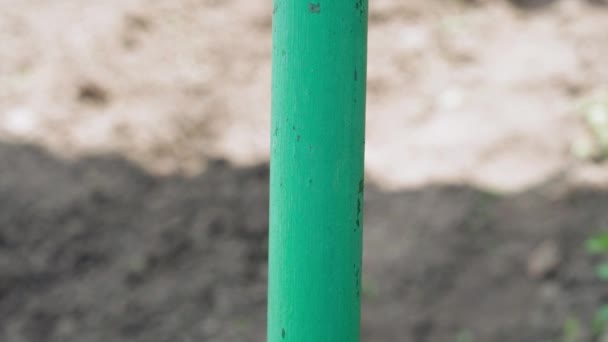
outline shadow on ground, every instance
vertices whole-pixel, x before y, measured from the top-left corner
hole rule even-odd
[[[542,9],[552,5],[560,1],[558,0],[509,0],[510,3],[515,6],[522,9]],[[606,0],[585,0],[589,3],[595,5],[602,5],[602,6],[607,4]],[[468,0],[474,2],[476,0]]]
[[[222,162],[214,162],[204,174],[193,178],[152,176],[117,156],[101,156],[69,161],[61,160],[35,147],[0,143],[0,340],[8,342],[197,341],[264,341],[265,331],[265,304],[268,174],[267,166],[238,169]],[[569,318],[578,317],[585,326],[608,291],[594,278],[593,263],[582,248],[583,241],[597,228],[608,225],[608,193],[582,189],[569,189],[550,184],[516,195],[502,198],[467,186],[435,186],[388,194],[371,188],[367,192],[366,246],[363,298],[363,336],[365,341],[561,341],[563,323]],[[530,254],[543,240],[556,242],[561,256],[556,266],[541,279],[532,279],[525,273]]]

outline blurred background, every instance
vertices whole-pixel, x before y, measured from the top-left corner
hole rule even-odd
[[[116,342],[265,341],[266,310],[268,177],[272,7],[269,1],[223,0],[105,0],[0,0],[0,342]],[[363,341],[546,342],[608,341],[608,234],[608,93],[608,7],[600,0],[370,0],[367,141],[362,330]]]

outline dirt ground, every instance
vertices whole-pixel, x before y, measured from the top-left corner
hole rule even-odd
[[[179,341],[264,341],[265,315],[271,28],[271,2],[196,0],[153,1],[137,0],[80,1],[0,0],[0,319],[0,342]],[[600,341],[590,333],[593,315],[608,298],[608,287],[597,280],[593,268],[597,260],[584,253],[584,240],[608,226],[608,165],[588,156],[595,139],[583,119],[588,104],[608,100],[608,44],[608,8],[601,1],[495,0],[370,0],[365,243],[363,282],[363,336],[365,341],[548,342]],[[573,322],[580,322],[580,336],[568,340]]]
[[[152,175],[117,156],[99,156],[70,161],[58,159],[37,147],[2,144],[0,148],[0,298],[0,336],[2,341],[79,341],[264,341],[265,325],[268,166],[237,168],[220,161],[210,163],[207,172],[195,177]],[[363,337],[367,341],[562,341],[564,322],[575,316],[583,324],[589,324],[598,306],[606,297],[608,288],[594,277],[593,259],[584,253],[583,240],[597,228],[608,224],[608,192],[570,187],[557,180],[515,195],[499,196],[468,186],[431,186],[389,193],[370,187],[367,192],[363,296]],[[531,278],[526,271],[534,250],[548,242],[557,246],[559,256],[556,265],[543,278]]]

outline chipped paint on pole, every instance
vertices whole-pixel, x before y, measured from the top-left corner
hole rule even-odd
[[[270,206],[268,330],[268,341],[331,342],[358,342],[360,338],[360,317],[363,190],[367,33],[367,0],[325,1],[275,0],[273,8],[273,51]]]

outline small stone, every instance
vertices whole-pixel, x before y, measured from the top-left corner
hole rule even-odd
[[[2,124],[0,128],[12,135],[20,137],[30,137],[35,133],[40,126],[39,117],[36,112],[24,107],[25,108],[15,108],[10,110],[5,113]]]
[[[561,261],[561,257],[558,244],[553,240],[547,240],[543,242],[533,250],[528,260],[527,270],[528,276],[534,279],[541,279],[546,278],[554,273],[558,268]]]
[[[145,255],[137,254],[135,255],[134,255],[129,258],[127,263],[128,267],[128,272],[133,274],[137,274],[138,275],[144,272],[145,272],[147,265],[147,259]]]
[[[57,325],[56,329],[56,333],[58,336],[65,337],[73,335],[77,328],[77,325],[75,321],[71,318],[63,318],[65,319],[61,319]]]
[[[559,298],[560,294],[560,288],[558,284],[554,282],[547,282],[547,283],[540,287],[539,292],[540,299],[547,303],[555,303],[557,298]]]

